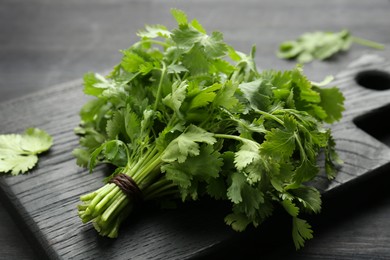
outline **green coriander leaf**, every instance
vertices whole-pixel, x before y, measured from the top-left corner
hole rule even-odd
[[[21,149],[30,153],[37,154],[41,153],[48,150],[52,145],[53,143],[53,139],[49,134],[42,130],[35,128],[28,128],[22,136],[21,145]]]
[[[5,172],[3,173],[11,172],[12,175],[17,175],[21,173],[24,173],[31,169],[35,166],[38,161],[38,157],[36,155],[32,154],[30,155],[17,155],[5,157],[0,155],[0,172]]]
[[[188,21],[186,13],[181,10],[173,8],[172,10],[171,8],[171,13],[173,17],[174,17],[177,22],[179,26],[182,25],[188,24]]]
[[[170,37],[171,33],[165,26],[161,25],[146,25],[145,28],[145,30],[140,30],[137,34],[139,37],[144,38],[155,38],[159,37],[168,38]]]
[[[210,65],[208,59],[208,55],[205,51],[200,45],[197,44],[192,47],[190,51],[183,56],[183,64],[188,70],[191,74],[195,75],[204,74],[208,72],[209,71],[209,67]]]
[[[355,43],[378,49],[382,49],[385,47],[378,43],[352,36],[349,31],[345,30],[338,32],[324,32],[320,31],[303,34],[294,41],[287,41],[280,44],[277,54],[278,57],[286,59],[296,59],[300,63],[307,63],[316,60],[324,60],[340,52],[348,50],[352,43]]]
[[[161,168],[167,173],[167,179],[171,180],[178,185],[182,192],[184,192],[185,196],[182,196],[183,201],[189,194],[193,198],[198,196],[194,193],[196,189],[192,190],[193,184],[198,185],[197,180],[201,180],[208,183],[218,177],[223,163],[219,153],[215,151],[211,145],[202,145],[199,152],[199,155],[190,157],[187,158],[185,162],[181,163],[175,162],[165,165]]]
[[[271,158],[284,161],[291,157],[296,147],[296,140],[297,136],[296,133],[297,129],[296,122],[292,117],[288,116],[284,117],[285,127],[281,128],[274,128],[265,135],[266,140],[262,143],[261,148],[261,152],[265,155]]]
[[[295,246],[297,250],[304,246],[304,241],[313,238],[311,227],[305,220],[295,217],[293,217],[292,224],[293,222],[292,235]]]
[[[220,90],[217,94],[213,102],[214,106],[220,106],[229,109],[233,108],[238,102],[238,100],[235,96],[236,91],[238,86],[234,84],[230,81],[226,81],[222,86]]]
[[[3,173],[11,172],[12,175],[16,175],[26,172],[34,167],[38,161],[37,154],[47,151],[51,147],[53,143],[53,139],[49,134],[42,130],[35,128],[27,128],[24,134],[20,135],[16,134],[12,134],[0,135],[0,172],[5,172]]]
[[[300,183],[311,180],[317,174],[319,170],[317,166],[308,160],[306,159],[304,159],[299,167],[296,168],[295,172],[293,177],[296,183]]]
[[[217,200],[221,199],[225,199],[227,198],[226,193],[227,188],[226,185],[224,178],[220,177],[222,178],[214,178],[210,180],[207,186],[207,193],[213,198]]]
[[[233,228],[233,230],[240,232],[244,231],[246,228],[252,221],[248,219],[248,217],[244,214],[235,213],[231,213],[225,217],[225,223]]]
[[[256,161],[260,160],[260,151],[259,149],[260,147],[258,143],[254,141],[247,139],[242,139],[243,144],[241,145],[239,149],[235,154],[235,160],[234,158],[235,165],[238,170],[242,170],[250,164]]]
[[[298,188],[291,190],[291,193],[293,193],[296,199],[302,204],[305,209],[309,212],[319,213],[321,209],[321,195],[319,191],[313,187],[306,186],[302,186]]]
[[[145,63],[145,61],[140,55],[136,53],[132,50],[131,49],[127,49],[122,51],[123,57],[121,62],[121,66],[125,71],[133,73],[138,71],[139,67]]]
[[[205,34],[207,33],[205,29],[203,27],[199,22],[198,20],[194,19],[191,22],[191,24],[194,28],[200,32]]]
[[[189,156],[195,156],[199,155],[200,151],[198,142],[199,143],[215,144],[216,140],[212,133],[207,132],[203,129],[194,125],[190,125],[186,130],[186,131],[179,136],[170,143],[166,149],[161,159],[166,162],[172,162],[177,161],[182,164],[187,158]]]
[[[285,199],[286,200],[282,200],[281,203],[283,207],[287,212],[289,214],[293,217],[297,217],[299,213],[299,209],[291,200]]]
[[[324,121],[328,123],[332,123],[341,119],[342,117],[342,113],[344,110],[344,101],[345,99],[343,95],[338,88],[335,87],[331,88],[317,88],[316,86],[315,90],[320,94],[321,100],[319,104],[323,109],[327,115],[324,119]]]
[[[250,219],[256,220],[258,212],[264,202],[264,195],[262,191],[257,188],[259,187],[247,184],[247,182],[241,192],[242,200],[243,201],[236,205],[234,205],[235,209],[236,209],[240,208],[240,211],[245,213]],[[257,222],[259,221],[255,221],[253,222]]]
[[[84,86],[84,93],[88,95],[97,96],[99,96],[104,90],[103,88],[99,88],[94,85],[101,82],[102,82],[101,77],[97,74],[93,73],[89,72],[91,73],[86,73],[83,78]]]
[[[271,87],[268,83],[268,82],[261,80],[263,79],[259,79],[254,81],[245,83],[240,83],[239,88],[242,92],[244,96],[249,102],[251,106],[255,109],[263,110],[264,111],[268,111],[270,104],[271,106],[271,102],[272,94]]]
[[[180,118],[182,113],[180,112],[180,108],[186,96],[186,95],[188,84],[186,81],[181,82],[175,81],[172,86],[172,90],[170,94],[163,98],[162,102],[167,106],[171,108]]]
[[[246,178],[242,173],[238,172],[233,172],[231,175],[231,183],[228,189],[227,190],[227,195],[230,200],[234,203],[237,204],[243,201],[241,193],[246,183]]]
[[[198,108],[203,107],[207,105],[214,100],[216,96],[216,92],[222,87],[222,85],[218,83],[216,83],[211,86],[203,89],[192,89],[188,94],[188,96],[192,98],[191,99],[190,103],[187,109],[189,110]]]

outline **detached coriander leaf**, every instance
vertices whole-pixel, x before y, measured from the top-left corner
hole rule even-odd
[[[35,128],[28,128],[22,136],[21,144],[21,148],[25,151],[28,151],[29,153],[38,154],[48,150],[52,145],[53,144],[53,140],[51,136],[49,134],[42,130]]]
[[[24,173],[31,169],[35,166],[38,161],[38,157],[36,155],[32,154],[30,155],[17,155],[6,157],[1,156],[0,159],[0,172],[8,173],[10,170],[12,175],[17,175],[21,173]]]
[[[22,136],[17,134],[9,134],[5,135],[0,135],[0,156],[15,155],[21,154],[24,152],[22,148],[21,150],[20,144],[22,139]]]
[[[278,58],[291,59],[296,59],[300,63],[307,63],[316,60],[324,60],[342,51],[345,51],[349,49],[352,43],[355,43],[377,49],[382,49],[385,47],[381,44],[364,39],[352,36],[349,31],[345,30],[338,32],[326,32],[320,31],[302,34],[298,39],[291,41],[287,41],[280,44],[277,54]]]
[[[4,135],[0,135],[0,172],[5,172],[3,173],[11,172],[12,175],[17,175],[21,173],[24,173],[33,168],[36,164],[38,160],[37,154],[47,151],[52,146],[53,142],[52,137],[44,131],[36,128],[28,128],[23,135],[12,134]]]

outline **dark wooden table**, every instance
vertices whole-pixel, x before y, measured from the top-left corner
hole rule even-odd
[[[260,68],[287,69],[293,67],[295,63],[278,59],[275,54],[278,44],[285,40],[292,39],[305,32],[317,30],[332,30],[349,29],[354,35],[383,43],[390,49],[390,0],[369,1],[359,0],[328,1],[298,0],[263,0],[238,1],[206,0],[181,1],[119,0],[53,1],[37,0],[27,1],[1,0],[0,5],[0,101],[5,101],[81,77],[86,71],[105,71],[117,63],[120,57],[118,50],[130,46],[136,38],[135,33],[146,24],[160,23],[172,28],[175,24],[169,13],[170,8],[175,7],[185,10],[191,18],[197,18],[208,31],[218,30],[224,33],[225,40],[239,50],[247,53],[253,44],[257,45],[257,64]],[[354,186],[335,197],[325,198],[323,213],[311,219],[315,230],[315,238],[307,243],[305,248],[297,252],[291,249],[290,240],[273,238],[272,242],[263,244],[268,248],[258,251],[264,241],[258,241],[254,238],[243,240],[243,244],[230,248],[236,252],[240,249],[259,253],[262,259],[357,259],[390,259],[390,193],[388,171]],[[0,207],[0,259],[33,259],[37,257],[34,248],[28,243],[13,216],[2,203]],[[311,80],[318,81],[330,74],[335,75],[364,53],[372,53],[390,58],[388,52],[378,52],[354,45],[350,51],[325,62],[314,62],[305,66],[305,72]]]

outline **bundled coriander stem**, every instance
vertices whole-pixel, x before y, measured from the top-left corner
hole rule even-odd
[[[132,166],[125,167],[122,172],[113,176],[109,182],[101,188],[93,192],[87,194],[80,197],[80,199],[84,204],[78,206],[79,215],[84,224],[92,220],[96,230],[102,235],[113,238],[117,237],[120,224],[131,212],[138,202],[145,200],[155,199],[159,197],[178,193],[171,181],[167,180],[159,171],[161,163],[161,154],[154,149]]]
[[[310,82],[303,74],[301,66],[289,71],[258,71],[254,62],[255,48],[247,55],[235,50],[224,42],[222,34],[215,31],[209,36],[197,20],[188,21],[186,14],[179,10],[171,10],[179,27],[171,31],[160,25],[150,26],[138,33],[140,41],[123,51],[123,58],[107,77],[88,72],[84,78],[84,93],[96,97],[84,105],[80,112],[81,120],[77,133],[81,135],[79,148],[73,150],[79,165],[88,166],[91,172],[98,163],[108,163],[117,167],[108,183],[101,188],[81,197],[82,204],[78,206],[79,215],[83,222],[92,222],[96,230],[103,236],[116,237],[121,224],[140,201],[159,200],[163,197],[192,201],[204,196],[231,202],[231,211],[223,220],[236,231],[243,231],[250,224],[256,227],[272,214],[275,207],[281,206],[291,215],[293,223],[293,240],[297,248],[302,247],[305,240],[310,239],[312,232],[308,223],[300,218],[299,211],[318,213],[322,205],[318,189],[307,184],[318,174],[317,156],[321,151],[325,152],[324,168],[329,179],[334,178],[338,159],[331,131],[322,127],[324,122],[331,123],[340,119],[342,115],[344,97],[336,87],[322,88],[329,80],[319,83]]]

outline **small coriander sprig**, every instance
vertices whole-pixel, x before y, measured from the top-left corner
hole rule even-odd
[[[384,49],[384,45],[376,42],[354,36],[347,30],[343,30],[339,32],[326,32],[320,31],[302,34],[298,39],[284,42],[280,44],[277,56],[284,59],[295,59],[300,63],[307,63],[316,60],[323,60],[329,58],[337,53],[349,50],[352,44],[354,43],[376,49],[380,50]]]

